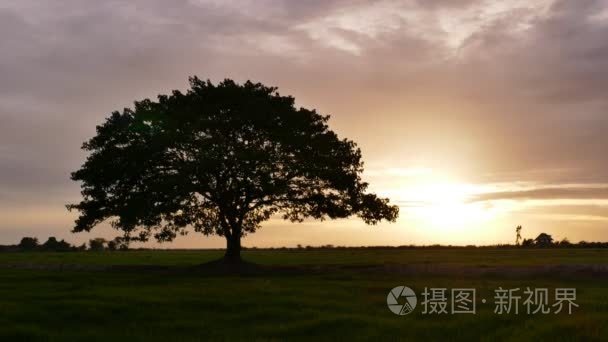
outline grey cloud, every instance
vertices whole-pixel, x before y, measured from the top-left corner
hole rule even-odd
[[[478,202],[496,200],[548,200],[571,199],[608,199],[608,186],[604,187],[550,187],[527,190],[519,191],[507,191],[486,193],[477,195],[469,200],[473,202]]]
[[[500,75],[511,91],[527,96],[532,100],[548,102],[554,104],[574,103],[595,100],[603,100],[603,90],[608,84],[608,43],[605,38],[608,33],[608,25],[591,21],[588,17],[608,7],[605,2],[595,0],[567,1],[556,1],[550,10],[549,16],[535,19],[532,23],[532,27],[521,36],[515,36],[509,33],[520,12],[514,13],[470,38],[463,48],[480,71],[495,75]]]
[[[557,1],[546,17],[533,18],[525,32],[516,36],[510,31],[527,14],[520,10],[503,12],[497,21],[482,27],[458,49],[446,47],[445,42],[432,38],[443,31],[433,20],[441,11],[479,7],[479,0],[409,2],[402,10],[429,18],[419,31],[408,18],[395,22],[395,27],[372,36],[342,28],[332,28],[330,32],[362,48],[357,55],[330,46],[297,27],[355,9],[372,8],[381,2],[336,0],[328,1],[102,1],[65,1],[39,2],[26,0],[0,5],[0,192],[0,207],[11,198],[48,198],[59,203],[79,194],[67,176],[85,158],[79,148],[109,112],[130,105],[132,101],[186,86],[186,77],[194,74],[215,80],[227,77],[239,80],[252,79],[280,87],[281,93],[293,94],[300,104],[333,115],[332,126],[340,133],[359,142],[368,161],[396,161],[406,165],[422,160],[424,167],[449,170],[469,181],[538,180],[549,182],[608,182],[608,157],[604,150],[608,143],[608,99],[605,94],[608,83],[608,22],[591,21],[588,17],[606,7],[603,1]],[[68,189],[70,196],[56,197],[57,189]],[[532,193],[518,196],[548,196],[557,194]]]
[[[608,206],[592,205],[565,205],[561,206],[538,206],[534,207],[534,212],[539,214],[560,215],[567,215],[576,216],[597,218],[608,219]]]

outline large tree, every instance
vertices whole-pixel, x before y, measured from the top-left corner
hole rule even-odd
[[[152,236],[159,241],[171,241],[179,234],[186,234],[189,227],[206,235],[216,234],[227,238],[225,260],[240,261],[241,237],[257,230],[262,222],[276,214],[294,222],[306,219],[345,218],[356,214],[368,224],[375,224],[384,219],[395,222],[399,210],[387,200],[365,192],[368,185],[360,179],[363,168],[361,152],[353,141],[339,138],[327,125],[329,118],[307,109],[294,107],[294,97],[280,95],[276,88],[250,82],[240,84],[228,79],[216,85],[195,77],[190,79],[191,88],[185,93],[176,90],[170,95],[158,95],[158,101],[146,100],[135,102],[134,108],[112,113],[103,124],[97,127],[97,134],[82,146],[89,154],[83,166],[72,174],[72,179],[81,182],[83,199],[80,203],[68,205],[68,209],[80,211],[73,232],[89,231],[95,226],[108,218],[114,228],[121,230],[127,240],[146,241]]]

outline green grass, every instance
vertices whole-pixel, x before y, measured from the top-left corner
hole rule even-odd
[[[59,341],[123,341],[276,340],[362,340],[502,340],[603,341],[608,334],[608,279],[605,275],[553,276],[447,276],[439,274],[398,274],[342,269],[329,273],[305,273],[244,276],[212,276],[199,272],[163,272],[57,271],[0,269],[0,341],[38,340]],[[330,264],[334,265],[409,264],[435,263],[457,267],[476,267],[488,265],[519,266],[549,264],[608,264],[608,252],[604,250],[440,250],[419,249],[409,250],[246,251],[243,257],[259,263],[283,265]],[[222,251],[134,251],[106,253],[6,253],[0,255],[0,264],[38,263],[161,265],[193,265],[219,257]],[[396,316],[387,309],[386,298],[389,289],[404,284],[415,290],[419,297],[424,287],[477,288],[477,315],[422,315],[420,305],[408,316]],[[528,315],[498,315],[493,313],[493,289],[524,287],[540,288],[577,287],[579,308],[572,314]]]
[[[366,265],[389,264],[429,264],[483,266],[497,266],[501,265],[518,266],[572,264],[608,264],[608,249],[491,249],[487,248],[469,249],[423,248],[425,249],[332,249],[310,250],[243,250],[243,258],[253,262],[268,265]],[[104,265],[194,265],[220,258],[224,252],[220,250],[158,250],[154,251],[101,252],[42,253],[38,252],[26,253],[0,253],[0,264],[81,264]]]

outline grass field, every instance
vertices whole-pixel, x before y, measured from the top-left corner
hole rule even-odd
[[[608,264],[608,250],[566,249],[525,250],[505,249],[404,249],[364,250],[347,249],[343,250],[248,250],[243,253],[245,259],[268,267],[261,273],[243,275],[206,273],[204,269],[188,267],[221,257],[222,251],[153,251],[58,253],[0,253],[0,341],[38,340],[103,341],[125,340],[129,341],[263,340],[347,340],[503,340],[604,341],[608,335],[608,272],[535,272],[546,265],[579,266],[593,265],[604,269]],[[498,315],[494,313],[494,290],[500,288],[577,288],[577,308],[571,313],[526,315],[522,305],[519,314]],[[424,287],[473,288],[477,290],[477,314],[423,315],[420,302]],[[418,306],[410,315],[398,316],[388,310],[386,300],[389,290],[398,285],[410,286],[418,295]],[[160,270],[132,267],[120,271],[83,268],[79,271],[56,269],[60,265],[133,265],[166,266]],[[272,272],[274,266],[293,267],[293,272]],[[492,269],[488,274],[468,271]],[[528,268],[526,273],[510,271]]]

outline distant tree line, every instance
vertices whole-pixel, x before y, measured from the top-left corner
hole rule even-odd
[[[552,236],[546,233],[541,233],[534,239],[529,238],[522,241],[521,231],[523,227],[520,225],[516,227],[516,246],[527,248],[569,248],[573,247],[582,248],[604,248],[608,247],[608,242],[591,242],[581,241],[575,244],[570,242],[568,238],[564,238],[560,241],[555,241]]]
[[[374,246],[335,246],[330,244],[315,246],[298,244],[296,247],[269,247],[265,248],[251,247],[242,247],[246,250],[321,250],[341,249],[366,250],[399,249],[474,249],[497,248],[592,248],[608,248],[608,242],[593,242],[581,241],[577,243],[572,243],[566,238],[556,242],[551,235],[545,233],[541,233],[534,239],[523,239],[520,244],[475,245],[460,246],[435,244],[429,245]],[[38,251],[45,252],[98,251],[108,251],[125,250],[129,249],[128,243],[119,237],[111,240],[107,240],[103,238],[96,238],[89,240],[89,242],[78,246],[72,245],[64,240],[58,240],[54,237],[49,237],[47,241],[41,244],[36,237],[23,237],[18,245],[0,245],[0,252]],[[136,248],[139,250],[148,250],[148,248]]]
[[[527,248],[608,248],[608,242],[592,242],[582,241],[575,243],[570,242],[568,238],[564,238],[559,241],[555,241],[552,236],[546,233],[541,233],[534,239],[523,239],[520,247]]]
[[[122,238],[118,237],[112,240],[107,240],[103,238],[96,238],[89,240],[88,244],[84,243],[78,246],[70,244],[64,240],[59,240],[55,237],[50,237],[42,245],[36,237],[23,237],[18,245],[0,245],[0,251],[21,251],[32,252],[36,251],[47,252],[59,252],[82,251],[101,251],[108,250],[112,251],[117,250],[128,250],[128,245]]]
[[[524,248],[608,248],[608,242],[593,242],[581,241],[577,243],[572,243],[566,238],[560,241],[547,243],[547,240],[541,238],[540,240],[532,239],[524,239],[521,245],[506,244],[484,245],[443,245],[439,244],[425,245],[413,245],[387,246],[375,245],[377,246],[335,246],[330,244],[326,245],[320,245],[316,246],[306,245],[306,246],[299,244],[295,247],[267,247],[263,248],[253,247],[243,247],[244,250],[299,250],[303,251],[310,250],[352,249],[353,250],[372,250],[395,249],[488,249],[505,248],[503,249]]]

